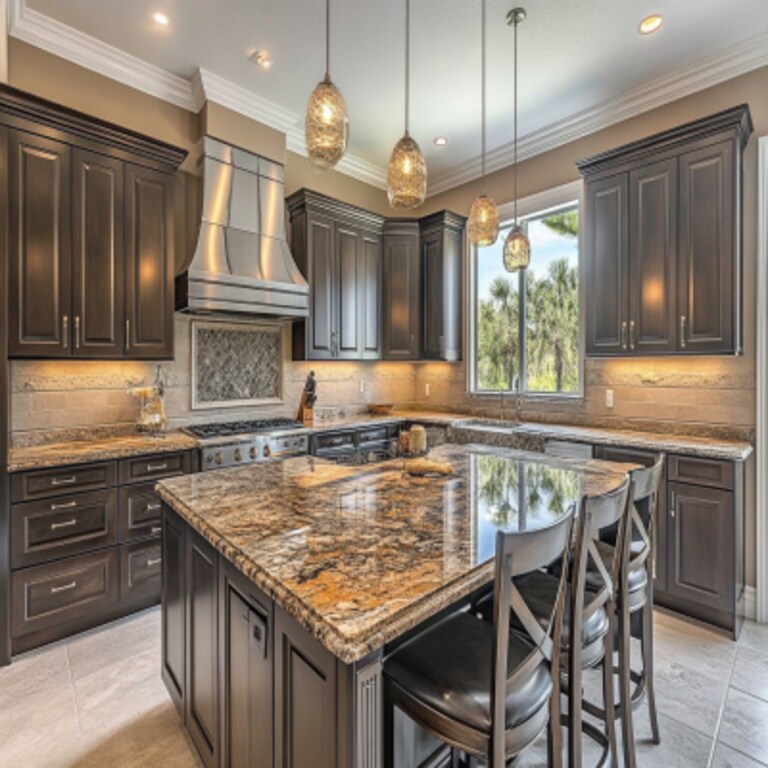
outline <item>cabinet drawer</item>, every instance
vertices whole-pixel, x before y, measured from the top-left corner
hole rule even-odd
[[[92,464],[36,470],[14,474],[11,479],[12,501],[19,502],[70,494],[74,492],[98,490],[111,487],[116,484],[116,467],[114,462],[102,462]]]
[[[80,553],[115,543],[117,539],[116,494],[114,489],[59,497],[53,499],[13,505],[11,529],[12,544],[11,557],[13,569]]]
[[[162,503],[160,498],[154,489],[154,482],[138,485],[119,488],[119,537],[122,542],[161,534]]]
[[[692,484],[726,489],[730,490],[734,488],[734,468],[732,463],[723,461],[695,457],[677,456],[672,455],[668,460],[668,476],[670,480]]]
[[[365,429],[358,432],[358,442],[361,446],[371,442],[386,442],[390,434],[387,425],[375,428]]]
[[[348,432],[338,432],[315,435],[312,441],[312,454],[321,455],[326,452],[346,448],[354,448],[355,440],[355,434],[352,430]]]
[[[189,473],[191,468],[189,452],[184,451],[175,453],[159,454],[121,460],[119,464],[119,475],[121,484],[128,484],[163,478],[175,475]]]
[[[113,607],[117,602],[118,587],[117,570],[117,551],[113,548],[105,551],[14,572],[12,578],[12,630],[15,637],[79,620],[86,614],[93,614]]]
[[[124,544],[119,547],[120,559],[120,598],[122,602],[128,602],[153,598],[160,599],[161,587],[161,568],[162,560],[161,543],[158,539],[128,544]]]

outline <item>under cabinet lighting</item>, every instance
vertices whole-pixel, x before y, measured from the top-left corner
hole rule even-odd
[[[663,23],[663,17],[657,14],[653,14],[643,19],[639,26],[639,30],[640,34],[649,35],[659,30]]]

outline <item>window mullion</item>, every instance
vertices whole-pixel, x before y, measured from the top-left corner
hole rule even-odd
[[[518,275],[519,283],[519,302],[518,333],[519,365],[517,393],[521,394],[527,391],[527,366],[526,333],[526,323],[527,301],[525,287],[525,270],[520,270]]]

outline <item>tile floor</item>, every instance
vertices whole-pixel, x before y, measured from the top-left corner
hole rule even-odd
[[[16,659],[12,665],[0,670],[0,768],[200,768],[160,677],[160,609],[153,609]],[[657,693],[663,744],[651,745],[645,709],[636,712],[639,768],[757,768],[768,765],[768,626],[747,624],[738,645],[711,631],[662,613],[656,616]],[[539,744],[520,761],[521,768],[537,768],[547,763]]]

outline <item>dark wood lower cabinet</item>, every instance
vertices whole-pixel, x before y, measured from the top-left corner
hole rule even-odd
[[[183,720],[184,717],[184,699],[186,691],[185,647],[186,629],[186,535],[187,527],[178,516],[166,508],[163,515],[161,600],[162,606],[162,676],[168,690]]]

